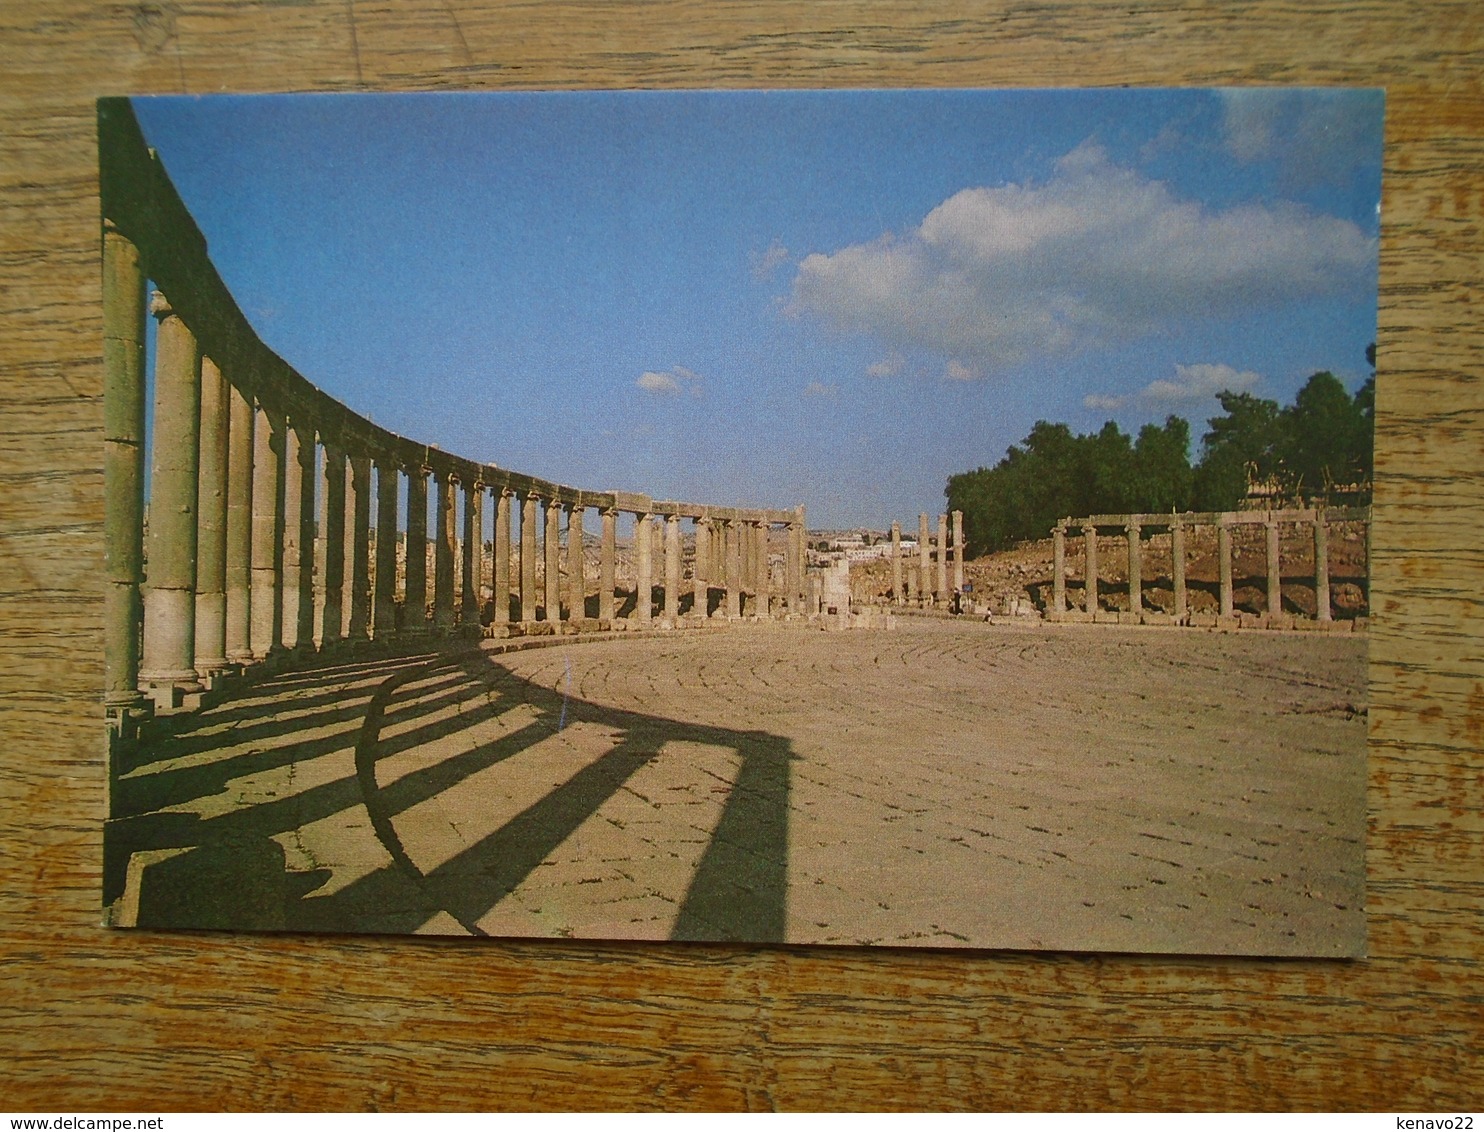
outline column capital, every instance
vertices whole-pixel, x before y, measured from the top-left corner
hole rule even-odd
[[[150,314],[160,321],[177,315],[173,306],[165,294],[158,290],[151,290],[149,302],[149,308]]]

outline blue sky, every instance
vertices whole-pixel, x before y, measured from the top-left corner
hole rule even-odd
[[[884,525],[941,509],[948,475],[997,461],[1039,419],[1062,420],[1085,432],[1112,418],[1128,431],[1177,412],[1200,438],[1220,388],[1239,388],[1286,402],[1314,370],[1331,369],[1353,389],[1370,374],[1363,353],[1375,336],[1382,102],[1380,91],[1249,89],[1230,91],[990,91],[611,93],[136,98],[139,121],[203,231],[216,266],[261,338],[313,382],[382,425],[463,455],[578,486],[635,490],[707,503],[809,508],[810,526]]]

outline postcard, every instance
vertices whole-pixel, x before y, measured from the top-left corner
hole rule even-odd
[[[105,922],[139,928],[1288,956],[1357,956],[1365,953],[1367,633],[1383,95],[1374,89],[1239,89],[608,92],[106,98],[98,102],[107,517]]]

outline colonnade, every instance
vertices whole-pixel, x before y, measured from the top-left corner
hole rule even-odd
[[[619,627],[615,598],[618,518],[632,515],[635,583],[627,624],[675,626],[687,617],[765,617],[804,611],[804,510],[754,510],[659,501],[637,493],[584,491],[459,457],[390,433],[314,387],[260,342],[208,259],[206,245],[156,156],[145,144],[126,99],[99,104],[104,327],[106,544],[105,703],[111,726],[122,735],[142,716],[191,708],[212,686],[246,669],[391,641],[454,640],[481,635]],[[599,513],[597,600],[590,609],[584,533],[590,511]],[[155,318],[152,415],[146,406],[146,321]],[[683,577],[681,520],[694,525],[690,579]],[[786,532],[781,572],[774,572],[769,533]],[[493,511],[493,539],[485,543],[486,510]]]
[[[963,520],[962,510],[937,515],[936,534],[930,529],[928,514],[920,513],[918,520],[918,535],[914,554],[903,555],[901,523],[894,521],[891,526],[891,604],[899,607],[908,606],[929,607],[946,605],[954,594],[961,594],[965,587]]]
[[[1265,582],[1264,619],[1271,624],[1286,623],[1291,617],[1282,610],[1283,563],[1281,553],[1281,533],[1284,526],[1308,528],[1313,544],[1315,623],[1333,622],[1328,531],[1333,524],[1360,522],[1366,524],[1368,561],[1370,509],[1319,508],[1205,513],[1104,515],[1062,520],[1053,529],[1053,583],[1046,616],[1053,620],[1125,619],[1148,622],[1167,620],[1179,623],[1212,624],[1235,623],[1232,538],[1235,529],[1260,526],[1264,533]],[[1190,531],[1214,527],[1217,535],[1218,608],[1215,614],[1202,615],[1192,612],[1188,596],[1186,540]],[[1098,547],[1099,532],[1110,527],[1122,533],[1126,541],[1128,611],[1101,610]],[[1144,534],[1152,529],[1170,532],[1173,608],[1167,612],[1147,608],[1144,598]],[[1083,599],[1081,610],[1070,609],[1067,590],[1066,540],[1069,530],[1079,531],[1084,542]]]

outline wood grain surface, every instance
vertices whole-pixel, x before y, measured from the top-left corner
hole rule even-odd
[[[1484,755],[1484,331],[1479,324],[1484,211],[1484,16],[1477,1],[1071,3],[570,3],[366,0],[149,0],[145,3],[0,0],[0,933],[0,1107],[25,1110],[484,1108],[1478,1108],[1484,1105]],[[1382,84],[1388,91],[1381,281],[1368,867],[1371,957],[1357,962],[1295,962],[657,945],[603,946],[360,938],[108,932],[99,926],[104,739],[101,723],[101,371],[94,97],[145,92],[576,87],[1228,84]]]

